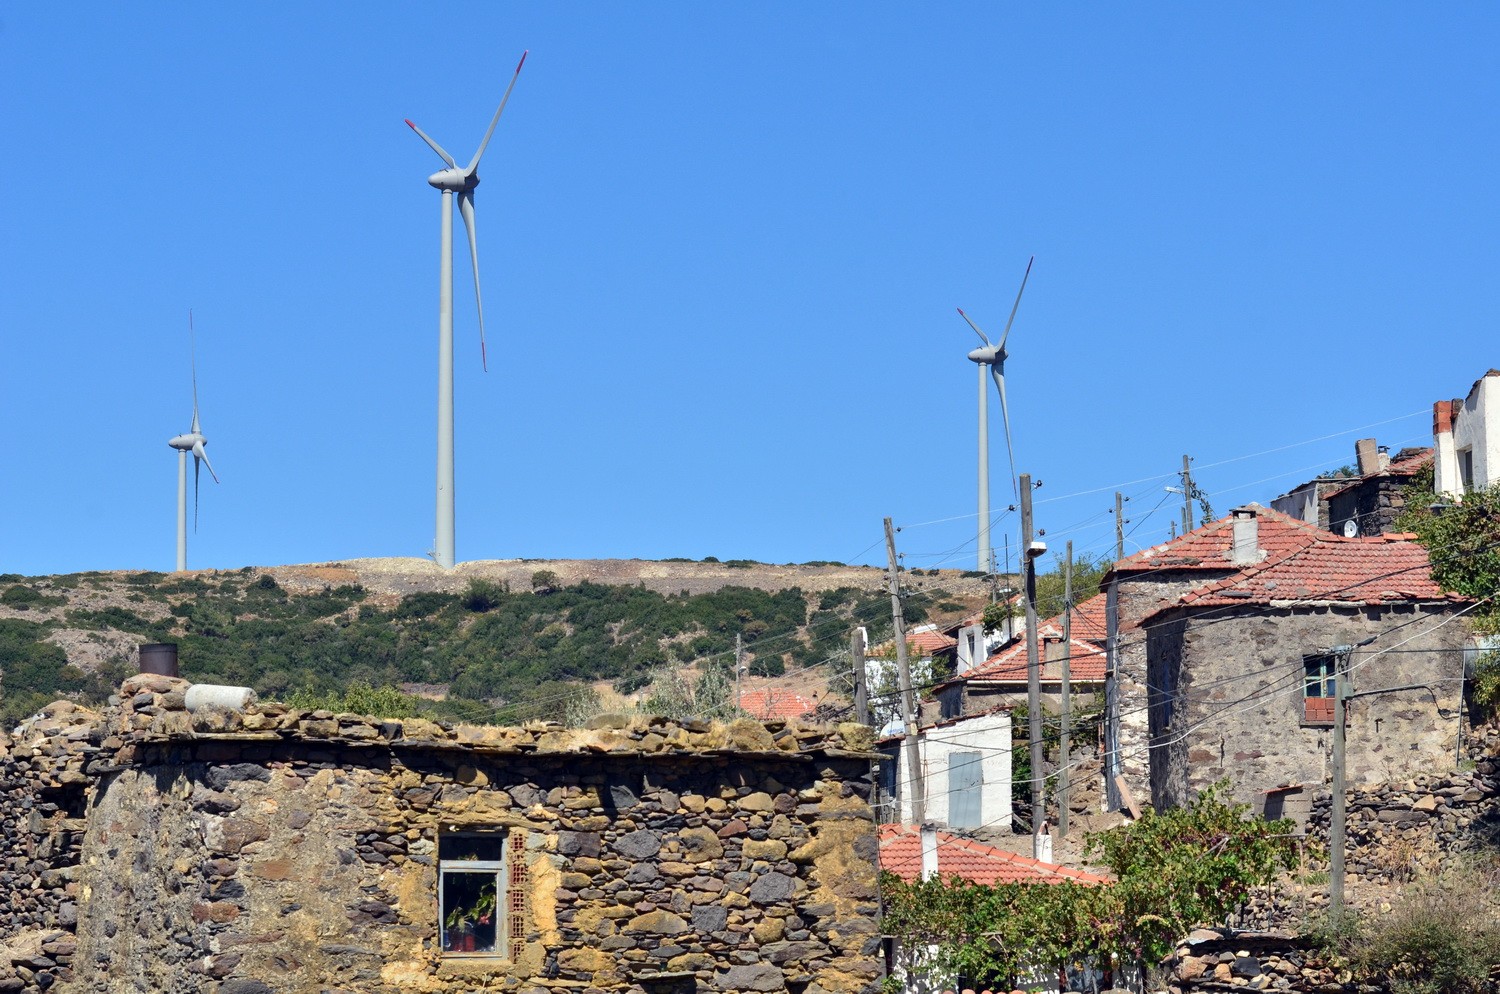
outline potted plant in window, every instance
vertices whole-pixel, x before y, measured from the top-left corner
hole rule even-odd
[[[476,944],[475,925],[490,925],[493,921],[497,900],[497,891],[494,882],[483,887],[471,905],[456,907],[450,910],[444,921],[447,940],[446,948],[451,951],[464,952],[475,951]]]

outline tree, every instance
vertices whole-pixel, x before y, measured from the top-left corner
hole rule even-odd
[[[1243,903],[1252,887],[1270,883],[1280,871],[1295,865],[1294,826],[1290,821],[1246,820],[1247,806],[1226,803],[1227,780],[1205,790],[1190,807],[1147,813],[1138,821],[1088,838],[1088,853],[1100,856],[1116,879],[1110,886],[1084,886],[1071,883],[976,885],[955,877],[906,883],[886,873],[884,930],[899,940],[906,954],[929,962],[914,964],[948,974],[1013,985],[1025,973],[1040,968],[1054,969],[1079,960],[1160,962],[1194,926],[1220,921]]]

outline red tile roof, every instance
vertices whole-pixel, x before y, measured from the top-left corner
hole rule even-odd
[[[1107,638],[1107,595],[1100,593],[1074,606],[1071,621],[1071,637],[1103,643]],[[1063,616],[1060,614],[1041,623],[1038,629],[1039,633],[1045,632],[1050,625],[1060,637],[1063,630]]]
[[[938,652],[957,646],[957,640],[944,634],[940,631],[934,629],[911,633],[907,635],[908,651],[917,651],[926,657]]]
[[[1026,857],[946,832],[937,831],[937,857],[939,874],[944,879],[954,876],[979,884],[1016,883],[1054,884],[1070,882],[1086,885],[1108,884],[1107,878],[1083,871]],[[882,868],[909,882],[917,881],[922,867],[920,829],[910,826],[887,824],[880,826],[880,857]]]
[[[752,717],[763,720],[800,718],[812,713],[818,707],[814,700],[788,690],[777,688],[767,688],[760,690],[750,690],[742,692],[739,698],[739,707]]]
[[[1027,666],[1027,647],[1025,639],[1018,639],[957,679],[1012,683],[1026,683],[1028,679]],[[1105,655],[1098,645],[1075,637],[1072,641],[1070,657],[1070,678],[1072,682],[1103,682],[1105,674]],[[1060,675],[1049,675],[1048,670],[1056,670],[1056,664],[1043,664],[1042,683],[1060,683]],[[1044,661],[1046,654],[1043,648],[1042,654]],[[1060,631],[1056,636],[1060,642]]]
[[[1240,570],[1230,559],[1233,543],[1232,514],[1166,543],[1149,548],[1115,563],[1110,569],[1109,574],[1167,569],[1179,570]],[[1268,508],[1252,506],[1256,513],[1258,547],[1267,553],[1267,560],[1278,560],[1311,544],[1327,534],[1313,525]]]
[[[1249,604],[1267,605],[1273,602],[1304,601],[1373,605],[1397,602],[1468,602],[1463,596],[1446,592],[1431,579],[1431,564],[1426,550],[1405,533],[1350,539],[1324,532],[1320,540],[1292,553],[1247,568],[1236,575],[1207,584],[1180,597],[1179,604],[1194,606]]]

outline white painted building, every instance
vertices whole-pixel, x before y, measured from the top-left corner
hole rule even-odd
[[[1457,497],[1470,490],[1479,489],[1500,481],[1500,370],[1491,369],[1475,382],[1465,398],[1437,402],[1434,406],[1433,426],[1434,448],[1434,488],[1436,493]]]
[[[925,823],[958,830],[982,828],[1008,831],[1011,825],[1012,751],[1012,721],[1009,709],[1003,708],[951,719],[919,729],[918,738],[925,798]],[[881,812],[881,820],[912,825],[912,780],[902,736],[892,736],[881,740],[881,751],[889,758],[882,766],[881,800],[891,807]]]

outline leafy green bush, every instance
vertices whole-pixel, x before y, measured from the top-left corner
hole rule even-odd
[[[1088,853],[1101,856],[1116,880],[1108,886],[1002,884],[993,886],[975,885],[956,877],[907,883],[889,874],[883,875],[885,933],[898,937],[907,955],[931,959],[910,965],[1015,985],[1021,977],[1041,968],[1054,972],[1066,963],[1093,958],[1107,962],[1112,955],[1124,962],[1158,963],[1193,926],[1220,921],[1243,903],[1252,887],[1265,884],[1296,863],[1291,821],[1246,820],[1246,806],[1225,803],[1226,781],[1206,790],[1190,807],[1147,814],[1136,822],[1088,838]]]
[[[487,613],[500,605],[507,591],[498,584],[491,581],[480,579],[471,579],[461,601],[463,608],[474,613]]]
[[[326,710],[338,713],[347,712],[374,717],[392,719],[415,717],[421,712],[419,699],[411,697],[390,686],[374,687],[364,682],[355,682],[342,691],[318,690],[305,687],[289,695],[285,702],[291,707],[309,710]]]

